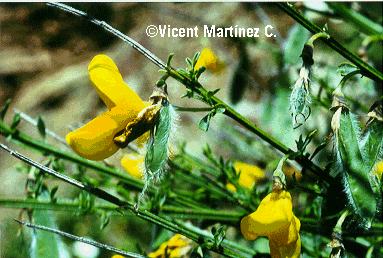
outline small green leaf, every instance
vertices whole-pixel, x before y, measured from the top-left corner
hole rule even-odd
[[[202,247],[200,246],[197,247],[197,252],[200,256],[201,257],[205,257],[203,251]]]
[[[198,52],[194,55],[193,60],[193,66],[192,67],[194,68],[200,56],[200,52]]]
[[[360,70],[358,67],[353,64],[349,63],[342,63],[338,66],[337,71],[337,72],[341,74],[343,76],[344,76],[348,74],[355,71]]]
[[[204,155],[208,157],[212,155],[212,151],[209,145],[207,144],[206,148],[203,150]]]
[[[111,216],[110,212],[103,211],[101,215],[101,220],[100,229],[104,229],[108,224],[110,220],[110,214]]]
[[[10,105],[11,101],[11,99],[8,99],[5,104],[2,108],[0,112],[0,117],[1,121],[3,121],[6,113]]]
[[[193,68],[193,64],[190,58],[187,57],[186,59],[186,63],[192,68]]]
[[[208,130],[211,118],[211,112],[210,112],[199,122],[198,126],[201,130],[206,131]]]
[[[312,154],[310,158],[311,161],[320,151],[326,147],[326,142],[322,142],[319,146],[318,145]]]
[[[208,91],[207,96],[209,99],[217,93],[220,89],[221,88],[216,88],[216,89],[212,91]]]
[[[20,122],[20,115],[18,112],[14,117],[12,123],[10,127],[12,131],[13,130],[16,129]]]
[[[195,77],[195,81],[197,81],[202,73],[205,71],[206,71],[206,67],[202,65],[202,67],[201,65],[197,71],[196,70]]]
[[[328,32],[328,24],[326,23],[323,28],[324,33],[325,32]]]
[[[50,197],[52,201],[54,199],[54,195],[55,195],[57,191],[59,186],[57,185],[56,185],[51,189],[50,193]]]
[[[170,53],[172,54],[169,54],[167,62],[167,68],[169,69],[171,66],[171,61],[174,55],[174,53]]]
[[[42,137],[44,140],[46,136],[46,129],[45,124],[42,118],[40,117],[42,116],[38,116],[37,121],[37,125],[39,133]]]
[[[188,78],[189,78],[189,73],[185,70],[181,68],[176,71],[178,72],[184,76]]]

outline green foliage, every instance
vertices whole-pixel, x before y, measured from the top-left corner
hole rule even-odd
[[[337,72],[344,76],[350,73],[355,71],[360,70],[356,65],[348,63],[342,63],[338,66],[337,71]]]
[[[336,137],[335,150],[336,160],[332,169],[333,174],[341,174],[349,203],[357,215],[361,224],[367,228],[371,227],[371,223],[376,211],[376,204],[374,192],[370,180],[370,176],[372,168],[377,161],[378,153],[382,151],[382,128],[376,128],[375,134],[366,133],[362,139],[360,139],[360,128],[356,117],[347,108],[339,107],[333,118],[333,123],[338,123],[339,127],[333,128]],[[372,140],[374,143],[375,147],[370,146]]]
[[[371,78],[380,78],[381,74],[359,58],[352,55],[327,34],[327,26],[322,30],[285,3],[279,6],[304,26],[295,25],[284,45],[284,68],[297,64],[300,52],[303,62],[300,77],[296,82],[290,94],[284,85],[292,85],[286,75],[277,79],[275,92],[271,93],[266,102],[262,121],[253,122],[247,119],[217,97],[220,88],[206,87],[198,82],[206,67],[195,68],[201,53],[196,53],[193,58],[185,58],[188,68],[176,70],[170,66],[174,54],[169,55],[166,66],[160,59],[158,63],[165,75],[156,82],[158,87],[164,86],[169,76],[186,86],[186,93],[182,96],[198,100],[209,107],[199,109],[207,113],[197,125],[201,130],[208,131],[212,117],[219,113],[233,119],[233,124],[223,120],[220,133],[215,139],[208,139],[208,144],[219,141],[218,147],[206,147],[200,159],[194,145],[190,154],[183,148],[169,161],[169,140],[172,136],[173,106],[164,101],[155,125],[151,130],[145,160],[146,183],[127,175],[108,163],[91,162],[47,143],[46,125],[39,115],[36,124],[43,141],[37,140],[16,130],[22,117],[16,113],[10,126],[3,123],[10,99],[0,111],[0,134],[16,143],[42,153],[46,158],[41,162],[45,167],[37,169],[30,165],[18,168],[28,175],[27,200],[0,200],[2,206],[33,209],[32,213],[35,223],[55,228],[53,209],[75,212],[79,215],[92,214],[100,215],[99,227],[103,229],[112,223],[111,216],[118,214],[146,220],[153,229],[150,241],[157,247],[170,237],[170,232],[182,234],[195,242],[190,257],[210,257],[210,251],[229,257],[255,257],[269,252],[265,238],[259,238],[252,243],[244,240],[239,228],[240,219],[256,210],[261,201],[271,190],[271,174],[280,158],[284,155],[276,171],[286,178],[294,200],[294,212],[301,221],[302,252],[305,256],[328,256],[329,250],[325,248],[335,224],[340,230],[359,237],[347,240],[347,244],[358,243],[369,249],[365,257],[373,257],[382,250],[373,240],[381,226],[381,219],[374,216],[381,201],[382,183],[376,174],[377,164],[382,161],[383,149],[382,112],[379,103],[373,105],[367,115],[369,120],[362,130],[356,116],[352,114],[342,98],[331,107],[335,112],[332,122],[334,137],[334,162],[323,169],[323,163],[327,163],[327,132],[313,119],[312,123],[292,132],[290,118],[286,108],[290,103],[295,128],[300,125],[310,116],[309,100],[313,99],[313,111],[326,107],[322,114],[327,114],[328,96],[323,97],[322,90],[329,94],[333,85],[321,81],[321,88],[316,97],[312,96],[310,70],[313,63],[313,41],[318,37],[352,62],[339,64],[337,71],[342,77],[338,90],[354,75],[360,73]],[[251,64],[250,53],[243,45],[239,64],[235,71],[231,87],[230,98],[233,103],[239,101],[249,79]],[[44,179],[49,167],[61,174],[67,174],[81,182],[65,180],[81,190],[77,197],[62,200],[58,195],[58,184],[49,189]],[[34,257],[59,257],[65,245],[49,233],[40,234],[38,230],[34,237],[37,244],[31,249]],[[245,172],[236,170],[233,164],[240,160],[250,160],[264,169],[265,175],[250,189],[239,184]],[[351,215],[357,218],[359,224],[371,231],[358,228],[348,216],[348,210],[340,212],[344,205],[351,209]],[[146,189],[148,194],[143,206],[135,206],[141,199],[137,193]],[[231,152],[221,156],[216,155],[217,148],[226,148],[226,144],[232,146]],[[148,244],[143,241],[136,244],[138,252],[147,255],[142,248]],[[234,122],[242,126],[241,137],[234,133]],[[158,185],[148,183],[159,179],[166,169],[166,175]],[[75,163],[77,168],[74,173],[67,171],[70,163]],[[149,58],[156,57],[145,49],[138,47]],[[310,32],[305,27],[315,34],[305,45]],[[287,147],[278,139],[288,139]],[[359,104],[359,96],[355,96],[354,104]],[[21,159],[14,150],[8,152]],[[228,184],[234,185],[235,190],[230,190]],[[134,225],[127,225],[128,230],[134,229]],[[292,162],[288,165],[283,163],[288,159]],[[266,132],[260,128],[270,126]],[[369,87],[369,93],[374,91],[374,87]],[[294,170],[288,176],[287,169]],[[343,198],[344,191],[348,199]],[[160,234],[158,228],[164,229]],[[356,85],[361,88],[366,85]]]
[[[19,124],[20,122],[20,114],[18,113],[14,115],[13,120],[10,127],[11,130],[15,130]]]
[[[148,142],[148,148],[147,153],[145,157],[145,167],[147,175],[146,174],[148,180],[160,177],[165,163],[168,155],[168,146],[169,136],[171,128],[172,122],[172,116],[171,114],[172,110],[171,104],[167,103],[160,110],[158,125],[153,129],[151,129],[150,133],[151,135]]]
[[[39,133],[44,140],[46,136],[46,129],[45,124],[42,118],[40,117],[42,116],[38,116],[37,121],[37,126]]]
[[[8,109],[11,102],[11,99],[8,99],[5,104],[1,109],[0,113],[0,117],[1,121],[3,121],[6,113]]]

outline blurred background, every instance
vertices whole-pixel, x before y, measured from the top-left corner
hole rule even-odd
[[[208,48],[215,54],[223,68],[219,71],[209,70],[203,73],[199,81],[208,90],[221,89],[216,96],[233,107],[237,111],[290,148],[296,150],[295,141],[301,134],[306,135],[314,129],[318,129],[312,148],[324,141],[329,142],[331,113],[327,107],[313,100],[311,116],[301,128],[293,130],[289,102],[290,88],[298,77],[302,61],[300,55],[304,44],[311,34],[275,5],[263,3],[91,3],[87,4],[71,3],[69,5],[109,24],[138,42],[165,62],[170,53],[174,53],[172,67],[185,69],[187,65],[184,59]],[[41,115],[47,128],[63,138],[74,128],[89,121],[107,109],[92,86],[88,74],[88,65],[94,56],[104,53],[113,59],[127,84],[144,100],[148,100],[155,83],[161,76],[159,68],[120,39],[85,19],[41,3],[0,3],[1,32],[0,67],[0,106],[4,105],[7,99],[11,98],[12,102],[5,121],[11,123],[15,108],[35,119]],[[270,178],[281,155],[256,136],[248,134],[233,121],[220,115],[214,116],[206,133],[198,129],[198,123],[207,113],[178,112],[180,116],[176,142],[186,142],[186,152],[203,159],[202,150],[208,142],[215,155],[262,167]],[[77,216],[63,212],[55,212],[60,229],[81,236],[85,236],[110,245],[135,251],[137,242],[144,249],[150,245],[152,225],[133,216],[112,216],[110,225],[101,231],[99,227],[99,217],[95,215]],[[357,53],[381,72],[382,68],[381,41],[368,48],[360,48],[365,34],[353,25],[343,21],[322,2],[316,3],[295,3],[296,7],[309,19],[321,28],[327,24],[330,34],[352,52]],[[313,75],[311,94],[328,103],[330,94],[342,77],[335,70],[345,59],[319,40],[315,41]],[[0,196],[8,198],[24,198],[27,174],[18,172],[14,167],[21,162],[0,149]],[[26,247],[17,235],[18,225],[10,218],[19,217],[20,209],[3,209],[0,202],[1,257],[26,257]],[[363,121],[366,112],[381,93],[381,86],[366,78],[354,78],[352,84],[364,87],[345,87],[345,94],[358,101],[351,102],[352,107]],[[221,27],[260,28],[259,37],[249,38],[235,38],[203,37],[203,25]],[[191,28],[198,27],[199,37],[148,37],[145,29],[150,25],[168,25],[172,28]],[[185,86],[169,78],[168,83],[169,97],[173,105],[185,107],[205,107],[203,103],[193,99],[180,98],[186,91]],[[382,22],[382,2],[366,3],[351,3],[354,8],[378,23]],[[78,193],[77,189],[61,182],[47,180],[49,185],[59,185],[57,196],[70,199]],[[43,158],[40,154],[10,143],[5,144],[38,162]],[[29,135],[39,138],[37,128],[23,119],[18,128]],[[323,167],[330,161],[331,143],[316,159],[315,163]],[[124,150],[120,151],[107,162],[119,167]],[[67,147],[48,136],[47,142],[68,151]],[[265,37],[264,30],[267,24],[273,27],[271,31],[276,37]],[[112,257],[111,253],[101,251],[98,257]],[[73,241],[63,239],[69,246],[73,246]],[[300,167],[295,164],[291,164],[294,169],[299,171]],[[5,143],[6,139],[2,136],[0,142]],[[66,168],[69,175],[71,166]],[[74,247],[70,251],[75,255]]]

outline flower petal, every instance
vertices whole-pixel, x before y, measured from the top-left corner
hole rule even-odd
[[[279,193],[273,192],[264,198],[256,211],[244,218],[241,222],[241,230],[244,235],[247,239],[254,239],[259,236],[269,236],[275,234],[284,230],[289,226],[293,215],[292,210],[292,202],[291,195],[286,191],[282,191]]]
[[[115,153],[119,149],[113,140],[115,134],[124,128],[128,122],[132,121],[138,112],[133,110],[128,111],[118,106],[117,106],[97,117],[79,129],[70,133],[66,136],[66,140],[70,147],[81,157],[91,160],[101,160],[109,157]]]
[[[120,73],[117,67],[114,63],[108,56],[104,55],[96,55],[91,62],[88,67],[89,73],[90,78],[93,84],[99,95],[107,106],[109,110],[114,107],[118,105],[127,110],[131,110],[140,111],[145,108],[145,105],[138,95],[128,86],[124,82]]]
[[[126,154],[121,160],[121,164],[126,172],[130,175],[136,178],[141,179],[143,176],[143,170],[144,156],[143,156],[139,154]]]
[[[200,66],[204,66],[215,74],[221,74],[225,67],[225,65],[217,59],[216,55],[210,50],[211,49],[206,48],[201,52],[201,54],[194,68],[194,70],[198,70]]]
[[[285,244],[281,243],[279,239],[276,239],[269,237],[269,241],[270,253],[271,257],[276,258],[298,258],[300,257],[301,247],[301,240],[299,235],[298,233],[296,241],[294,241],[288,244]]]
[[[239,184],[247,188],[251,189],[253,185],[257,183],[257,180],[264,177],[264,170],[263,170],[257,166],[251,165],[239,161],[235,161],[233,165],[237,172],[241,171],[241,174],[239,180]]]

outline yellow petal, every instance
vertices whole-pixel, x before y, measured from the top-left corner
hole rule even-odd
[[[121,160],[121,164],[126,172],[130,175],[136,178],[141,179],[143,175],[142,170],[142,166],[144,162],[144,156],[143,156],[139,154],[126,154]]]
[[[299,234],[298,235],[296,241],[294,241],[288,244],[281,244],[278,239],[274,239],[269,237],[269,240],[270,254],[272,258],[298,258],[300,257],[301,249],[301,240]]]
[[[187,238],[179,234],[173,236],[169,241],[162,243],[158,250],[149,254],[149,257],[154,258],[167,258],[165,257],[176,258],[183,257],[180,253],[181,249],[186,246],[187,246],[188,242],[189,242]]]
[[[376,175],[374,174],[378,175],[379,180],[381,180],[382,176],[383,168],[383,161],[379,163],[378,163],[376,167],[376,170],[371,174]]]
[[[241,174],[239,180],[239,184],[247,188],[251,189],[254,184],[257,183],[257,180],[264,177],[264,170],[263,170],[257,166],[251,165],[239,161],[235,161],[233,165],[237,172],[241,171]]]
[[[259,236],[268,236],[287,229],[289,226],[293,216],[292,209],[292,202],[291,195],[286,191],[282,191],[279,193],[273,192],[264,198],[256,211],[244,218],[241,222],[241,230],[244,235],[247,239],[254,239]]]
[[[225,66],[225,65],[218,60],[216,56],[210,49],[206,48],[201,52],[201,54],[195,66],[194,70],[197,70],[201,67],[199,66],[204,66],[211,71],[216,74],[219,74],[224,70]]]
[[[299,237],[299,233],[301,224],[299,219],[294,215],[293,214],[293,218],[289,227],[288,237],[287,244],[289,244],[295,242],[296,242]]]
[[[138,95],[128,86],[124,82],[120,73],[117,67],[114,63],[108,56],[102,55],[96,55],[91,62],[88,67],[89,73],[90,78],[96,90],[101,98],[107,106],[109,110],[116,106],[120,106],[126,110],[133,110],[138,112],[144,109],[145,105]]]
[[[127,123],[134,119],[138,112],[132,110],[128,111],[118,106],[117,106],[97,117],[79,129],[70,133],[66,136],[66,140],[70,147],[81,157],[91,160],[101,160],[109,157],[115,153],[119,148],[113,142],[114,135],[125,127]]]

